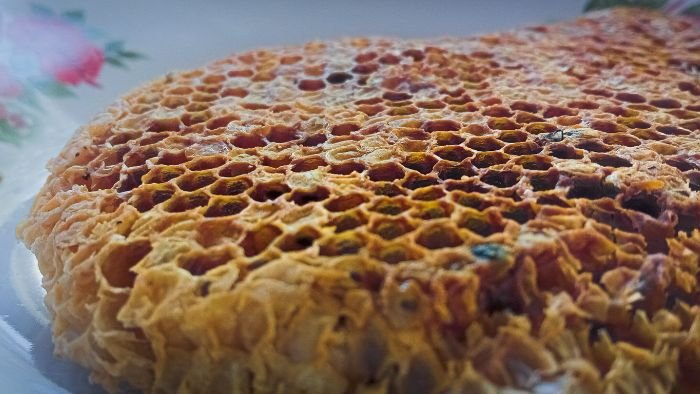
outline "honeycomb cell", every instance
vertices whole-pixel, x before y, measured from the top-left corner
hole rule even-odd
[[[117,288],[128,288],[132,287],[136,278],[136,274],[130,269],[146,257],[151,252],[152,247],[149,241],[144,238],[115,246],[108,259],[102,262],[100,266],[101,274],[110,286]]]
[[[348,194],[333,199],[329,201],[325,205],[326,209],[332,212],[340,212],[349,210],[357,207],[366,202],[367,202],[367,198],[361,194]]]
[[[503,223],[499,220],[490,212],[480,212],[470,209],[458,220],[458,226],[481,236],[486,237],[499,232],[503,231],[504,227]]]
[[[637,138],[627,134],[621,133],[619,134],[607,135],[603,137],[603,142],[610,145],[619,145],[623,146],[632,147],[641,145],[641,141]]]
[[[536,113],[540,110],[540,106],[537,104],[524,101],[514,101],[509,107],[513,110],[522,111],[530,113]]]
[[[293,190],[290,196],[290,201],[291,201],[298,205],[304,205],[315,202],[322,201],[328,198],[330,194],[329,189],[322,187],[318,187],[310,191],[302,190]]]
[[[559,172],[551,170],[543,173],[529,174],[529,180],[531,185],[534,191],[544,191],[551,190],[555,188],[559,180]]]
[[[355,254],[364,246],[364,240],[357,234],[350,232],[346,232],[337,234],[323,241],[320,246],[320,255],[325,256],[337,256]]]
[[[288,234],[282,237],[276,244],[279,249],[285,252],[301,251],[307,249],[313,245],[316,240],[320,237],[320,233],[312,227],[305,227],[291,234]]]
[[[659,108],[668,109],[674,109],[681,108],[682,104],[677,100],[670,98],[662,98],[660,99],[654,99],[649,102],[651,105]]]
[[[366,224],[367,220],[363,214],[356,210],[352,210],[354,211],[349,211],[335,217],[330,221],[329,225],[335,228],[335,232],[339,233],[357,228]]]
[[[189,193],[180,195],[176,195],[164,203],[164,210],[171,212],[183,212],[201,207],[207,206],[210,198],[207,194],[200,192],[195,193]]]
[[[391,240],[411,232],[415,229],[405,218],[395,218],[397,219],[381,220],[376,221],[369,226],[369,231],[387,240]]]
[[[600,131],[607,133],[623,133],[627,130],[623,125],[617,124],[613,122],[605,121],[600,121],[599,120],[591,122],[591,128]]]
[[[258,255],[265,251],[272,243],[276,239],[283,233],[278,227],[270,224],[265,225],[262,225],[255,229],[247,232],[240,244],[241,247],[244,251],[245,256],[249,257]]]
[[[471,137],[468,141],[466,145],[470,148],[479,151],[495,151],[501,149],[505,144],[495,138],[490,136],[484,137]]]
[[[460,146],[447,146],[435,148],[432,152],[437,156],[442,159],[455,162],[460,162],[467,158],[472,156],[473,154],[471,151],[467,150]]]
[[[326,161],[322,157],[318,156],[309,156],[303,158],[297,159],[291,162],[292,165],[291,170],[294,172],[304,172],[311,171],[323,166],[327,165]]]
[[[383,197],[374,203],[370,210],[374,212],[380,213],[386,215],[398,215],[410,208],[410,204],[406,200],[402,198],[396,197],[391,198],[387,197]]]
[[[644,96],[634,93],[625,92],[621,92],[614,95],[615,98],[622,101],[632,103],[643,103],[647,100],[644,97]]]
[[[471,164],[478,168],[486,168],[501,164],[507,163],[510,159],[510,156],[504,153],[500,152],[478,152],[471,160]]]
[[[575,145],[577,149],[582,149],[591,152],[607,152],[612,150],[612,146],[610,146],[597,139],[587,139],[581,141]]]
[[[504,188],[512,186],[519,182],[520,177],[520,173],[516,171],[510,170],[488,170],[485,174],[480,177],[483,182],[490,185],[500,188]]]
[[[286,166],[292,163],[292,159],[291,156],[283,155],[279,155],[277,156],[264,156],[261,161],[262,166],[270,167],[275,169]]]
[[[212,194],[219,195],[227,195],[231,196],[243,193],[251,187],[252,187],[253,183],[248,177],[238,177],[227,179],[220,179],[214,183],[215,178],[210,178],[212,179],[206,178],[207,183],[203,180],[199,182],[204,185],[196,184],[196,188],[191,190],[195,190],[214,182],[210,189]],[[178,184],[181,189],[185,190],[182,185]]]
[[[403,166],[410,169],[418,172],[422,174],[427,174],[431,172],[438,160],[434,156],[423,153],[412,153],[407,156],[402,162]]]
[[[502,118],[490,118],[487,123],[490,128],[494,130],[513,130],[520,129],[521,125],[507,118],[500,117]]]
[[[428,249],[437,249],[460,246],[463,242],[458,233],[454,228],[444,224],[435,224],[422,229],[416,238],[416,243]]]
[[[531,134],[547,134],[552,133],[558,130],[558,127],[549,123],[540,122],[536,122],[526,126],[526,131]]]
[[[253,200],[261,202],[275,200],[279,197],[291,191],[291,189],[286,184],[279,182],[268,182],[255,185],[250,195]]]
[[[302,141],[302,145],[306,147],[312,147],[316,146],[321,145],[327,141],[327,138],[325,134],[319,133],[317,134],[309,135]]]
[[[689,130],[674,126],[658,126],[657,125],[656,130],[664,134],[669,135],[689,135],[690,131]]]
[[[207,172],[197,172],[195,173],[190,173],[182,176],[178,178],[176,183],[181,190],[191,192],[200,189],[209,185],[213,183],[217,180],[213,173]]]
[[[345,162],[332,164],[329,171],[330,173],[340,175],[349,175],[353,173],[361,173],[365,170],[365,166],[361,163],[353,161],[349,161]]]
[[[572,109],[564,107],[558,106],[549,106],[544,110],[543,115],[544,118],[550,118],[564,116],[571,116],[576,115],[576,111]]]
[[[201,276],[212,270],[225,264],[231,260],[234,256],[227,250],[218,250],[214,251],[209,250],[205,251],[193,251],[181,256],[178,260],[177,265],[181,268],[187,271],[194,276]]]
[[[218,171],[218,175],[222,177],[236,177],[240,175],[244,175],[250,173],[255,170],[255,166],[249,163],[243,162],[231,162],[222,168]]]
[[[352,74],[347,73],[343,72],[333,72],[326,77],[326,81],[331,84],[342,84],[349,81],[353,79],[353,78]]]
[[[602,166],[611,167],[631,167],[632,163],[628,160],[622,157],[613,155],[596,153],[592,153],[594,154],[589,155],[591,161]]]
[[[436,132],[432,135],[434,135],[437,145],[444,146],[455,146],[460,144],[465,141],[465,139],[456,134],[449,132]]]
[[[248,206],[248,202],[244,198],[236,197],[219,197],[211,199],[211,200],[204,214],[205,217],[223,217],[236,215],[244,210]]]
[[[428,132],[447,131],[457,131],[461,129],[461,124],[453,120],[432,120],[424,123],[423,125],[423,129]]]
[[[438,179],[432,176],[428,176],[418,175],[411,174],[406,178],[402,184],[402,186],[408,189],[413,190],[429,186],[436,185],[440,182]]]
[[[256,134],[241,134],[233,138],[232,143],[235,147],[243,149],[250,149],[262,147],[266,146],[266,143],[262,137]]]
[[[370,180],[375,181],[393,181],[398,180],[403,178],[405,174],[401,166],[395,163],[392,162],[375,165],[368,170],[367,174]]]
[[[443,180],[453,179],[458,180],[464,177],[471,176],[477,174],[469,167],[464,165],[458,164],[451,164],[442,162],[437,168],[436,166],[436,171],[439,178]]]
[[[548,156],[542,155],[523,155],[525,156],[518,157],[515,161],[515,163],[521,165],[524,169],[531,170],[536,170],[541,171],[546,170],[552,167],[551,160]]]
[[[298,140],[300,136],[298,131],[294,128],[285,126],[278,125],[270,128],[266,136],[267,140],[274,143],[284,143],[293,141]]]
[[[538,153],[542,151],[542,147],[534,142],[528,141],[529,142],[512,143],[504,147],[503,152],[507,154],[520,156],[523,155],[529,155]]]
[[[315,79],[302,79],[298,84],[299,89],[305,91],[316,91],[324,89],[326,85],[324,81],[323,80]]]

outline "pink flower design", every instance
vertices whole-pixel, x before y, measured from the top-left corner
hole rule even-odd
[[[36,56],[39,61],[42,72],[50,75],[58,82],[70,85],[77,85],[83,82],[95,85],[104,61],[104,55],[101,49],[89,40],[79,28],[56,17],[48,16],[29,16],[17,18],[8,26],[8,37],[19,50],[26,51]]]
[[[17,97],[22,94],[22,87],[20,83],[15,79],[12,76],[7,68],[1,65],[0,66],[0,97],[12,98]]]

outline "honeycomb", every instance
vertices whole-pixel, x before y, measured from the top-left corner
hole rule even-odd
[[[195,70],[170,74],[125,96],[80,130],[49,165],[51,172],[19,234],[39,258],[57,353],[93,370],[92,378],[114,392],[128,385],[150,393],[285,392],[494,393],[509,389],[534,392],[605,393],[700,392],[700,93],[700,30],[689,20],[631,8],[590,14],[578,20],[476,37],[433,40],[351,39],[233,55]]]

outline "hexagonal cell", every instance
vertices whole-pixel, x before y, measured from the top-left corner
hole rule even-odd
[[[564,116],[572,116],[578,113],[574,109],[558,106],[549,106],[543,113],[543,117],[548,118]]]
[[[379,69],[379,65],[376,63],[361,63],[363,64],[358,64],[354,66],[351,70],[352,73],[364,75],[370,74],[375,72]]]
[[[300,90],[305,91],[317,91],[323,89],[326,85],[324,81],[319,79],[302,79],[297,85]]]
[[[184,191],[189,191],[189,192],[197,190],[207,186],[215,182],[217,178],[213,173],[207,172],[196,172],[184,175],[178,178],[176,182],[180,189]]]
[[[144,183],[163,183],[175,178],[183,174],[186,171],[180,167],[172,166],[156,166],[151,169],[148,173],[144,175],[142,179]]]
[[[225,163],[226,163],[227,159],[225,156],[205,156],[196,158],[186,164],[187,168],[193,171],[198,171],[211,169],[219,167]]]
[[[430,176],[418,175],[414,174],[410,174],[402,184],[402,186],[408,189],[414,190],[420,188],[438,184],[440,182],[437,178]]]
[[[411,153],[405,157],[402,163],[404,167],[414,170],[423,174],[427,174],[431,172],[438,160],[431,155],[424,153]]]
[[[425,131],[429,132],[446,131],[457,131],[461,129],[461,124],[453,120],[431,120],[425,122],[422,127]]]
[[[544,122],[544,119],[540,117],[530,113],[524,112],[518,112],[515,118],[516,123],[522,124],[526,124],[540,122]]]
[[[452,192],[452,199],[457,203],[465,207],[472,208],[479,210],[485,209],[493,205],[494,202],[484,195],[480,193],[476,192],[466,192],[457,190]]]
[[[465,141],[465,139],[454,133],[448,132],[434,132],[433,136],[434,136],[437,145],[441,146],[458,145]]]
[[[255,166],[249,163],[241,162],[231,162],[224,167],[219,170],[218,175],[222,177],[235,177],[241,175],[247,174],[255,170]]]
[[[118,192],[126,192],[138,187],[142,184],[142,178],[148,172],[147,166],[143,165],[143,166],[129,168],[125,174],[121,175],[121,179],[119,181],[116,186]],[[90,174],[88,171],[83,177],[84,180],[89,180]]]
[[[621,117],[617,119],[618,123],[627,127],[635,129],[646,129],[651,127],[651,124],[647,122],[640,120],[642,119],[631,117],[633,118],[623,118]]]
[[[320,145],[326,142],[327,140],[327,136],[322,133],[318,133],[316,134],[306,136],[302,142],[302,146],[308,147],[312,147]]]
[[[680,127],[672,126],[657,126],[656,129],[657,130],[662,133],[668,135],[688,135],[691,133],[690,130],[685,129]]]
[[[227,88],[222,91],[221,94],[222,97],[235,97],[242,98],[246,97],[249,93],[246,89],[239,87],[230,87],[232,88]]]
[[[250,193],[251,198],[257,201],[261,202],[275,200],[279,197],[291,191],[291,189],[286,184],[279,182],[269,182],[265,183],[257,184],[254,188]]]
[[[580,109],[587,110],[591,110],[599,108],[598,104],[592,101],[586,100],[575,100],[570,102],[566,105],[570,108]]]
[[[178,195],[175,196],[166,202],[163,207],[167,212],[182,212],[202,207],[207,206],[209,201],[209,196],[202,192],[197,192],[195,193],[190,193]]]
[[[425,100],[421,101],[418,101],[415,103],[418,108],[429,109],[440,109],[445,107],[446,105],[445,103],[439,100]]]
[[[351,74],[344,72],[333,72],[326,77],[326,81],[331,84],[340,84],[344,83],[353,79],[353,77]]]
[[[617,106],[605,106],[607,107],[603,107],[603,111],[618,116],[631,117],[639,115],[639,112],[636,111],[628,108]]]
[[[510,106],[511,109],[514,110],[522,111],[532,113],[536,113],[540,110],[540,106],[538,104],[522,101],[514,101]]]
[[[380,219],[370,224],[369,229],[372,232],[387,240],[391,240],[411,232],[415,229],[405,218],[398,218],[394,219]]]
[[[231,142],[235,147],[243,149],[250,149],[267,146],[267,144],[262,137],[256,134],[240,134],[234,137]]]
[[[153,146],[149,146],[145,147],[140,147],[132,150],[124,156],[124,164],[129,167],[134,167],[143,165],[147,160],[152,158],[158,156],[159,152],[158,148]]]
[[[503,152],[512,155],[530,155],[538,153],[542,151],[542,147],[536,143],[531,141],[523,142],[513,143],[508,145],[504,147]]]
[[[167,165],[176,165],[188,162],[189,160],[184,151],[162,151],[157,161],[158,164]]]
[[[551,193],[543,194],[537,197],[537,204],[542,205],[549,205],[562,207],[567,208],[573,205],[566,200],[562,199],[559,195]]]
[[[611,151],[613,147],[608,145],[597,139],[587,139],[580,141],[577,145],[576,143],[576,148],[582,149],[591,152],[606,152]]]
[[[534,218],[536,214],[534,209],[532,203],[528,202],[523,202],[511,205],[510,205],[501,209],[500,212],[503,217],[509,219],[513,220],[521,224],[523,224]]]
[[[502,118],[507,118],[512,116],[513,114],[509,109],[502,106],[496,105],[497,106],[492,106],[485,108],[482,112],[483,115],[491,117]]]
[[[510,170],[505,170],[501,171],[495,170],[488,170],[485,174],[480,177],[481,181],[487,184],[500,188],[505,188],[510,187],[514,185],[519,181],[520,177],[520,173],[516,171]]]
[[[252,186],[253,182],[249,178],[245,177],[237,177],[230,179],[219,179],[210,189],[212,194],[219,195],[230,195],[228,196],[237,195],[243,193]]]
[[[532,187],[534,191],[542,191],[551,190],[555,188],[559,180],[559,172],[555,170],[551,170],[544,173],[540,173],[530,174],[528,178]]]
[[[397,56],[390,53],[389,53],[382,55],[378,60],[381,64],[385,64],[394,65],[400,63],[401,59]]]
[[[299,230],[294,232],[294,234],[288,234],[282,237],[276,244],[279,249],[285,252],[289,252],[305,250],[312,246],[315,241],[320,237],[320,233],[312,227],[304,227]]]
[[[133,240],[126,243],[120,244],[113,249],[108,256],[99,267],[103,276],[110,286],[118,288],[127,288],[132,287],[136,277],[135,273],[131,271],[131,268],[141,261],[152,249],[150,241],[146,239]]]
[[[330,173],[340,175],[348,175],[354,172],[361,173],[365,170],[365,166],[361,163],[353,161],[348,161],[340,163],[332,164],[329,171]]]
[[[373,190],[375,195],[392,197],[406,194],[406,191],[401,187],[391,182],[376,182],[373,186]]]
[[[269,130],[266,135],[267,140],[274,143],[284,143],[294,141],[299,139],[301,135],[299,131],[295,128],[282,125],[277,125],[269,128]]]
[[[537,123],[532,123],[526,126],[526,131],[531,134],[547,134],[552,133],[560,129],[557,126],[549,123],[541,122],[535,122]]]
[[[457,222],[459,227],[467,229],[472,232],[481,236],[486,237],[498,232],[502,232],[505,226],[497,217],[497,216],[487,212],[479,212],[472,209],[468,209]]]
[[[521,125],[507,118],[501,118],[489,118],[487,123],[490,128],[494,130],[513,130],[520,129]]]
[[[459,164],[452,164],[445,162],[441,162],[435,168],[439,179],[446,180],[451,179],[458,180],[469,176],[476,175],[476,173],[471,166]]]
[[[401,262],[412,260],[416,260],[421,257],[420,253],[416,251],[413,247],[408,247],[399,240],[393,243],[386,243],[375,249],[374,257],[389,264],[397,264]]]
[[[190,112],[186,113],[181,116],[181,122],[186,126],[191,126],[203,123],[210,119],[210,111],[200,111],[198,112]]]
[[[347,135],[351,134],[351,133],[360,129],[360,125],[353,123],[342,123],[344,124],[339,124],[332,127],[331,132],[331,134],[338,136]]]
[[[261,161],[261,165],[274,168],[278,168],[291,164],[292,160],[291,156],[283,155],[276,156],[263,156]]]
[[[417,189],[410,195],[413,200],[423,201],[427,201],[436,200],[441,198],[445,196],[445,193],[441,186],[430,186]]]
[[[655,218],[656,218],[661,214],[662,210],[659,200],[659,196],[652,193],[644,192],[636,192],[638,194],[624,195],[620,201],[622,208],[628,209],[643,213]]]
[[[560,143],[549,144],[548,147],[549,155],[561,159],[581,159],[583,156],[583,152],[580,150],[568,145]]]
[[[334,198],[324,205],[326,209],[332,212],[339,212],[349,210],[367,202],[367,198],[361,194],[353,193]]]
[[[213,250],[208,249],[203,251],[193,251],[179,257],[177,265],[187,271],[194,276],[200,276],[215,268],[224,265],[235,257],[230,251],[225,249]]]
[[[430,220],[437,219],[445,217],[449,217],[454,209],[452,205],[445,201],[441,200],[439,201],[435,201],[423,202],[415,206],[411,215],[415,217],[419,218],[423,220]]]
[[[626,102],[633,103],[643,103],[647,100],[643,96],[635,93],[621,92],[617,93],[614,97],[619,100]]]
[[[597,153],[593,153],[589,156],[592,162],[602,166],[609,167],[631,167],[632,163],[628,160],[622,157],[606,154]]]
[[[455,247],[461,245],[463,242],[458,233],[455,229],[445,224],[434,224],[422,229],[416,239],[416,243],[428,249],[438,249],[450,247]]]
[[[479,152],[471,159],[471,163],[478,168],[486,168],[497,165],[507,163],[511,156],[501,152]]]
[[[282,234],[282,230],[275,226],[270,224],[264,224],[253,230],[247,232],[240,244],[244,251],[245,256],[249,257],[257,255],[265,251],[274,240]]]
[[[147,131],[154,132],[162,132],[179,131],[181,127],[181,122],[179,118],[166,118],[164,119],[153,119],[150,125],[147,129]]]
[[[528,134],[522,131],[516,130],[511,130],[507,131],[503,131],[499,133],[497,138],[502,141],[508,143],[512,143],[523,142],[527,140]]]
[[[298,205],[305,205],[309,203],[315,202],[322,201],[326,199],[331,195],[328,189],[324,187],[318,187],[313,190],[294,190],[291,195],[289,199],[293,202]]]
[[[291,170],[294,172],[304,172],[314,170],[320,167],[327,165],[326,161],[322,157],[318,156],[309,156],[298,159],[291,162],[292,166]]]
[[[211,199],[204,216],[209,217],[217,217],[232,216],[237,214],[244,210],[248,205],[246,198],[236,197],[217,197],[212,199]]]
[[[632,147],[640,145],[641,141],[637,138],[633,136],[623,133],[619,134],[607,135],[603,137],[603,142],[607,144],[614,145],[619,145],[623,146]]]
[[[325,256],[336,256],[352,254],[356,254],[364,245],[364,239],[358,234],[351,232],[345,232],[334,235],[323,241],[320,246],[320,255]]]
[[[335,227],[335,232],[338,233],[350,230],[364,225],[367,221],[363,213],[358,210],[351,211],[347,211],[342,214],[335,217],[330,221],[328,225]]]
[[[665,158],[664,161],[665,163],[678,169],[684,172],[696,169],[700,169],[700,166],[697,165],[690,161],[688,157],[677,155],[677,156]]]
[[[515,161],[515,163],[521,165],[524,169],[531,170],[537,170],[541,171],[546,170],[552,167],[551,163],[552,159],[550,157],[542,155],[528,155],[519,157]]]
[[[606,197],[613,197],[618,193],[618,189],[613,185],[604,181],[599,175],[579,174],[573,176],[570,181],[571,185],[567,193],[566,198],[598,199]]]
[[[372,167],[368,171],[368,177],[373,181],[394,181],[403,178],[405,174],[403,168],[399,165],[390,161],[389,163],[384,163],[378,164]]]
[[[145,146],[154,144],[161,141],[166,138],[169,137],[169,133],[145,133],[138,141],[138,145],[141,146]]]
[[[410,208],[410,204],[405,198],[401,197],[395,197],[391,198],[387,197],[383,197],[375,202],[370,209],[371,211],[387,215],[398,215],[403,212]]]
[[[480,151],[495,151],[500,149],[506,144],[490,136],[483,137],[471,137],[468,141],[466,145],[470,148]]]
[[[446,146],[444,147],[438,147],[433,149],[433,153],[437,156],[443,159],[456,162],[460,162],[474,154],[472,152],[460,146]]]

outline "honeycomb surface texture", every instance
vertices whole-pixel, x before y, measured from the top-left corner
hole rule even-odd
[[[689,20],[639,10],[622,9],[591,14],[574,21],[476,37],[427,40],[351,39],[233,55],[195,70],[170,74],[123,97],[75,134],[58,157],[49,162],[51,174],[18,233],[39,258],[57,353],[90,368],[94,380],[115,392],[127,385],[152,393],[332,393],[495,393],[499,392],[648,393],[700,391],[700,300],[698,264],[700,243],[700,29]]]

